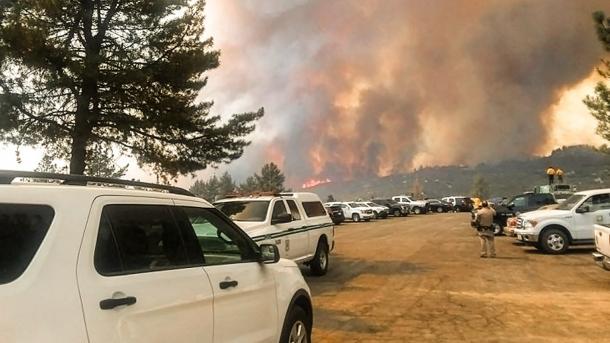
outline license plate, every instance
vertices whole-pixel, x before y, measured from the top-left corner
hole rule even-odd
[[[521,235],[517,235],[517,239],[522,240],[523,236]]]

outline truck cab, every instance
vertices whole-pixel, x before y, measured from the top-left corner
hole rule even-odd
[[[423,200],[416,200],[409,196],[403,195],[393,196],[392,200],[396,201],[400,204],[404,204],[409,206],[412,212],[416,214],[423,214],[427,213],[429,209],[429,205],[427,201]]]

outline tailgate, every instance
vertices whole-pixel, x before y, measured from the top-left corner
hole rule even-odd
[[[606,256],[610,256],[610,228],[602,225],[595,225],[594,228],[595,243],[598,251]]]

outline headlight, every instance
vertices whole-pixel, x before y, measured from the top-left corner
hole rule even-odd
[[[534,220],[527,220],[525,223],[525,228],[531,228],[535,227],[538,223],[538,221]]]

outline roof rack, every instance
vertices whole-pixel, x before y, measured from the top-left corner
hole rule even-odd
[[[10,184],[17,178],[29,178],[38,179],[61,180],[63,185],[72,185],[85,186],[91,183],[114,185],[130,186],[142,188],[154,189],[166,191],[170,193],[189,196],[195,196],[191,192],[179,187],[143,182],[109,178],[70,174],[48,173],[24,171],[4,170],[0,170],[0,184]]]

